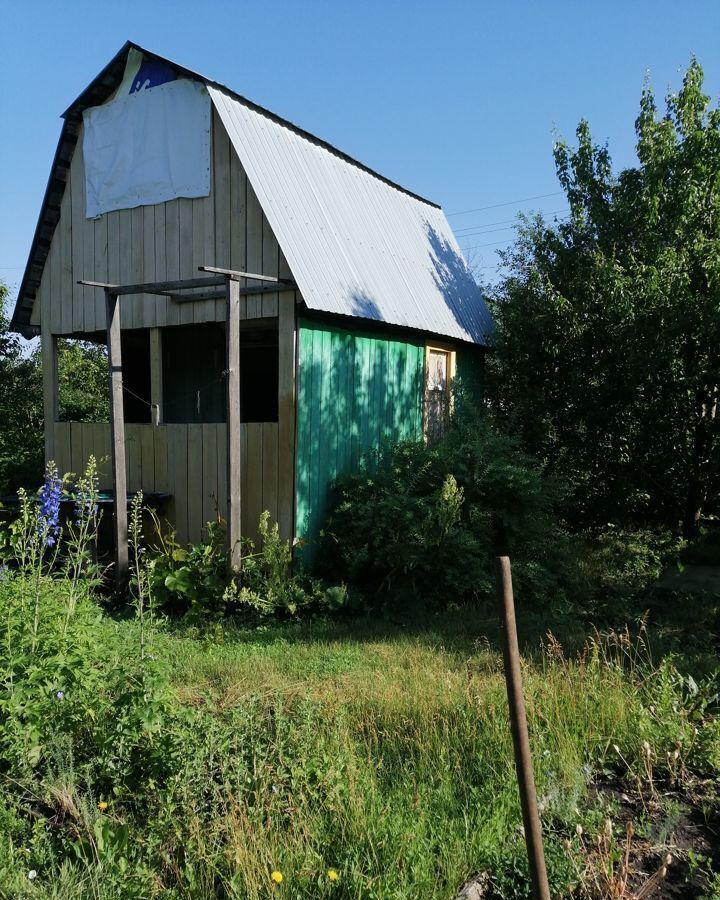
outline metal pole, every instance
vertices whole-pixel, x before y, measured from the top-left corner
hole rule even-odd
[[[128,556],[128,530],[124,414],[122,374],[120,307],[118,295],[110,290],[105,290],[106,304],[109,381],[111,445],[114,491],[114,526],[116,573],[116,587],[121,592],[126,589],[129,575]]]
[[[534,900],[550,900],[550,895],[545,863],[540,820],[538,811],[523,692],[510,563],[509,556],[496,556],[495,563],[497,590],[500,608],[503,643],[504,666],[515,760],[523,818],[525,836]]]

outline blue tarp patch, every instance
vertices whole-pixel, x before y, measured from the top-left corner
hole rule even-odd
[[[171,81],[176,80],[177,76],[175,72],[171,67],[160,61],[143,60],[137,74],[134,78],[131,85],[129,93],[132,94],[142,90],[158,86]]]

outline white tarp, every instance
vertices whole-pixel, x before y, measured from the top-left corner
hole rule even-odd
[[[210,99],[204,84],[187,79],[179,79],[123,96],[103,105],[85,110],[83,148],[86,189],[86,218],[92,218],[109,211],[159,203],[181,197],[187,198],[208,196],[210,192],[210,144],[211,112]]]

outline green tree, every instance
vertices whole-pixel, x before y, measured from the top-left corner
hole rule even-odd
[[[9,331],[9,321],[7,313],[8,287],[0,281],[0,494],[11,492],[21,485],[37,485],[42,476],[43,464],[43,421],[42,376],[37,352],[24,353],[19,337]]]
[[[607,147],[594,144],[587,121],[578,124],[576,148],[559,139],[554,152],[557,173],[571,209],[567,221],[545,222],[540,216],[522,220],[517,244],[504,255],[508,273],[495,291],[494,306],[498,327],[498,342],[491,375],[495,409],[505,425],[520,436],[526,449],[542,457],[572,488],[568,516],[580,527],[611,522],[682,523],[686,536],[694,535],[703,512],[720,499],[720,418],[717,414],[720,379],[720,112],[703,92],[703,72],[693,59],[678,93],[668,95],[665,115],[659,115],[651,87],[645,87],[636,124],[638,164],[614,174]]]
[[[23,347],[19,337],[9,330],[8,301],[8,287],[0,281],[0,494],[12,493],[20,486],[36,488],[42,477],[44,465],[44,420],[41,352],[38,346]],[[78,341],[62,340],[58,344],[59,416],[63,421],[108,421],[108,392],[106,347]]]

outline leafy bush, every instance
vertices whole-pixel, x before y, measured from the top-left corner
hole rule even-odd
[[[230,576],[224,521],[207,523],[205,541],[185,548],[179,545],[173,531],[164,531],[156,520],[158,544],[149,562],[150,590],[158,607],[168,613],[182,616],[188,624],[202,625],[233,614],[245,614],[282,617],[294,616],[301,612],[334,611],[344,604],[346,597],[344,587],[325,587],[319,580],[302,573],[292,573],[292,557],[289,542],[281,540],[277,523],[270,527],[269,514],[266,510],[261,516],[259,524],[259,547],[250,539],[242,539],[242,570],[239,576]]]
[[[570,544],[552,514],[559,490],[550,478],[541,478],[531,459],[517,451],[510,440],[496,431],[482,415],[466,406],[438,443],[408,442],[385,446],[367,456],[360,472],[342,477],[336,485],[335,502],[322,535],[318,566],[324,575],[339,573],[371,594],[386,595],[390,592],[426,597],[441,605],[489,593],[493,586],[493,560],[498,540],[498,525],[502,526],[504,546],[512,557],[514,578],[526,598],[538,604],[562,598],[571,572]]]

